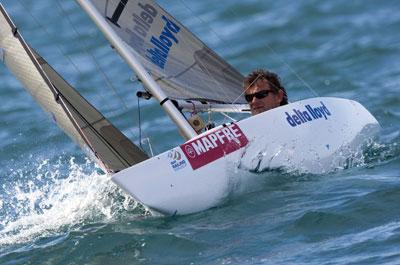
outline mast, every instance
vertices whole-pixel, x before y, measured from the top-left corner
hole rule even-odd
[[[159,102],[171,119],[178,127],[187,140],[197,136],[197,134],[181,113],[147,72],[146,70],[137,58],[132,54],[124,43],[104,18],[97,10],[89,0],[76,0],[85,11],[91,18],[103,33],[112,45],[113,45],[129,66],[137,75],[144,85]]]

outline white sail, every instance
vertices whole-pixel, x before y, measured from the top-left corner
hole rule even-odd
[[[131,166],[148,158],[146,154],[137,147],[116,128],[99,112],[89,103],[71,86],[41,57],[27,45],[1,4],[0,4],[1,13],[0,20],[0,46],[4,52],[3,60],[6,65],[34,98],[65,132],[80,145],[80,147],[94,157],[107,172],[117,172]]]
[[[197,38],[156,3],[149,0],[91,0],[97,10],[109,23],[118,36],[130,47],[131,51],[142,63],[167,95],[170,99],[187,99],[223,103],[246,103],[241,95],[243,76]]]

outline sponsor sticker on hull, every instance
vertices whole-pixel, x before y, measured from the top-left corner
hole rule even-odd
[[[301,125],[305,123],[324,118],[326,120],[328,120],[328,117],[332,115],[332,114],[321,100],[320,102],[321,106],[316,106],[306,105],[304,110],[298,109],[293,109],[293,113],[291,113],[285,112],[286,116],[286,119],[288,123],[291,127],[295,127]]]
[[[187,162],[185,160],[182,156],[180,152],[176,150],[170,150],[168,154],[168,159],[169,157],[171,167],[176,171],[177,171],[186,167]]]
[[[180,146],[180,147],[187,158],[194,171],[195,170],[214,161],[239,149],[247,145],[248,143],[248,139],[237,124],[231,124],[209,133],[201,137],[186,143]]]

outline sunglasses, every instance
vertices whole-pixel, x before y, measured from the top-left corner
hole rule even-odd
[[[252,94],[245,94],[245,99],[248,103],[252,102],[253,98],[256,97],[257,99],[261,99],[266,97],[270,94],[268,93],[272,93],[275,91],[271,90],[263,90]]]

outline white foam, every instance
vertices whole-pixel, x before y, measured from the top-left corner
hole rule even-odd
[[[7,189],[8,196],[1,206],[12,205],[14,213],[1,220],[0,245],[13,244],[29,241],[40,237],[56,235],[68,231],[77,225],[95,222],[109,222],[116,218],[117,212],[136,209],[137,203],[123,194],[111,181],[109,176],[98,173],[94,165],[88,161],[82,165],[78,165],[73,158],[69,161],[69,168],[63,177],[59,165],[50,165],[47,160],[39,163],[34,174],[27,179],[27,175],[20,175],[21,179]],[[88,167],[92,168],[91,173],[85,173]]]

